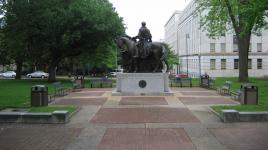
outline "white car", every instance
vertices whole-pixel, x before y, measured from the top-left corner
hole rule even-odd
[[[14,78],[16,75],[17,74],[13,71],[7,71],[3,73],[1,73],[1,76],[8,78]]]
[[[117,73],[115,72],[110,72],[110,76],[115,77],[116,77]]]
[[[123,69],[115,69],[117,70],[113,70],[113,72],[110,72],[110,76],[115,77],[116,77],[118,73],[123,73]]]
[[[27,75],[28,78],[46,78],[50,75],[49,74],[42,71],[35,71],[35,72],[28,74]]]

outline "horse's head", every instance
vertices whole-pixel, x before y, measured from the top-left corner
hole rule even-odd
[[[128,51],[129,43],[130,45],[130,37],[126,36],[121,36],[117,38],[116,37],[115,42],[116,44],[119,49],[121,49],[122,52]]]

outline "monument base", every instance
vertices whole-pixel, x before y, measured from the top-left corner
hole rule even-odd
[[[112,93],[113,96],[142,96],[140,95],[147,96],[171,96],[175,94],[170,90],[169,86],[169,82],[168,73],[118,73],[117,76],[117,84],[116,88]]]

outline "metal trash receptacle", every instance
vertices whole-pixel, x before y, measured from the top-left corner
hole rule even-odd
[[[241,104],[252,105],[257,105],[258,103],[258,87],[253,85],[245,84],[243,85],[241,85],[241,90],[240,88],[241,94]]]
[[[201,78],[201,85],[200,86],[205,88],[209,88],[209,84],[210,80],[209,82],[209,76],[207,75],[202,75]]]
[[[75,79],[75,83],[77,84],[78,88],[84,88],[84,76],[76,76]]]
[[[34,85],[33,87],[32,85],[31,92],[31,106],[35,107],[42,106],[48,106],[48,87],[44,85]]]

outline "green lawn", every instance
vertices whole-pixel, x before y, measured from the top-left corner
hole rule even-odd
[[[259,104],[257,105],[246,105],[228,106],[214,106],[212,107],[215,111],[220,112],[220,110],[225,109],[234,109],[240,111],[268,111],[268,79],[264,78],[250,78],[250,84],[258,86],[259,93]],[[232,91],[238,91],[236,90],[240,89],[241,83],[238,82],[238,78],[217,78],[215,83],[217,87],[221,87],[224,83],[226,81],[232,81],[231,88]]]
[[[48,86],[49,93],[53,93],[54,91],[54,87],[52,83],[48,83],[47,80],[33,79],[28,79],[26,80],[0,80],[0,108],[3,107],[30,107],[30,101],[31,87],[34,85],[39,85],[39,84]],[[71,81],[69,80],[60,80],[64,85],[65,87],[70,88],[72,85]]]
[[[200,85],[200,79],[198,78],[192,78],[192,86],[195,87],[199,87]]]
[[[54,93],[54,87],[52,83],[47,83],[47,79],[41,80],[43,79],[27,79],[23,80],[5,79],[0,79],[0,111],[2,108],[9,107],[30,107],[31,87],[34,85],[44,85],[48,86],[49,95]],[[67,88],[72,88],[72,83],[70,79],[66,79],[60,78],[62,79],[57,79]],[[85,87],[90,87],[89,82],[90,84],[89,79],[85,79]]]

